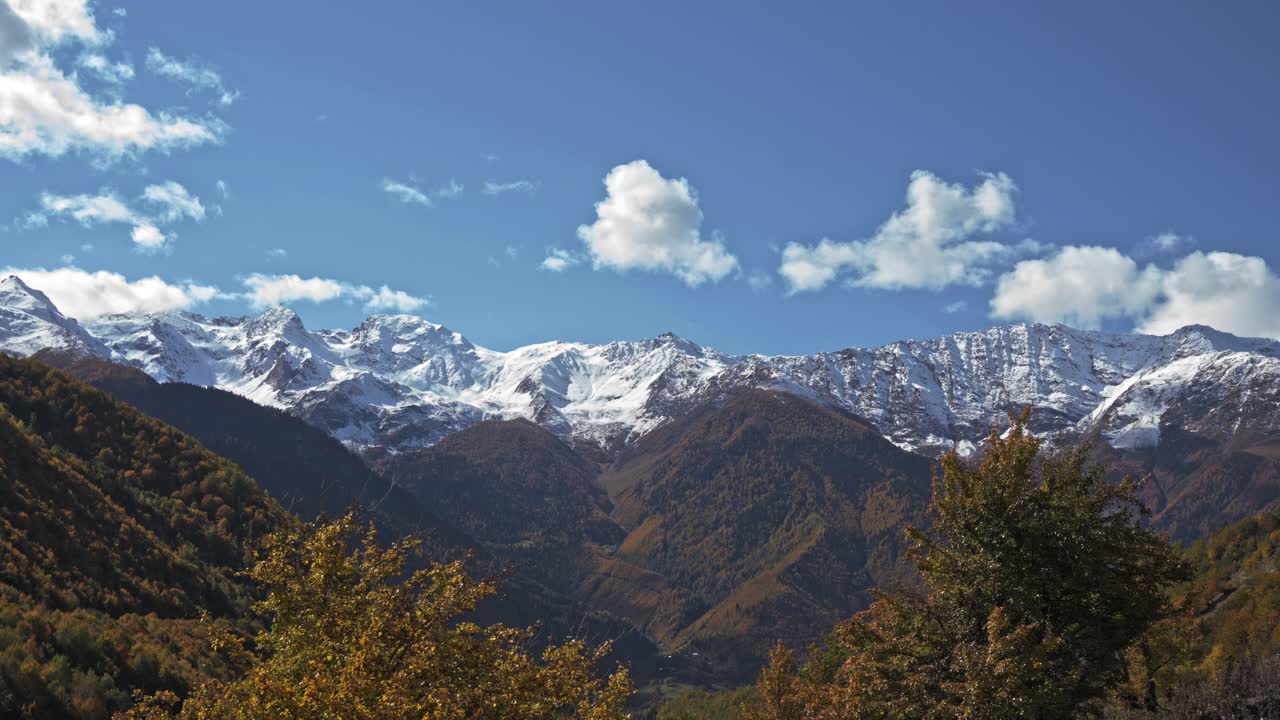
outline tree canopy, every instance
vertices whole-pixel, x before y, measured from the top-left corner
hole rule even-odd
[[[1041,442],[1027,432],[1025,413],[1003,437],[993,431],[979,462],[967,461],[953,452],[943,457],[934,478],[930,530],[909,529],[910,555],[924,583],[922,593],[881,592],[871,607],[837,628],[831,642],[841,660],[821,655],[826,671],[787,678],[790,656],[780,652],[762,676],[760,695],[773,708],[755,707],[757,717],[958,719],[963,718],[1069,718],[1091,710],[1125,675],[1125,649],[1168,612],[1167,587],[1187,575],[1175,549],[1162,537],[1144,527],[1134,479],[1109,483],[1102,468],[1089,466],[1087,446],[1042,451]]]
[[[440,563],[406,574],[406,564],[416,545],[410,539],[382,549],[371,525],[363,529],[350,514],[336,521],[282,530],[271,536],[249,574],[266,595],[254,608],[268,623],[251,644],[232,632],[216,631],[212,642],[242,673],[232,681],[206,680],[181,704],[173,694],[160,693],[139,704],[125,717],[140,720],[175,717],[187,720],[254,718],[298,718],[480,720],[506,718],[580,718],[587,720],[620,719],[632,686],[625,668],[601,679],[594,670],[609,649],[571,640],[533,652],[534,630],[493,625],[485,628],[461,618],[494,592],[493,582],[473,579],[465,572],[463,561]]]

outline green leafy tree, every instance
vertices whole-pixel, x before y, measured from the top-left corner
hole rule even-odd
[[[594,672],[608,647],[589,648],[578,640],[550,646],[538,654],[529,650],[533,632],[499,625],[484,627],[459,619],[495,591],[492,583],[470,579],[460,562],[436,564],[405,576],[405,564],[414,546],[409,540],[384,549],[376,543],[372,526],[362,535],[356,521],[350,515],[331,523],[283,530],[273,535],[250,575],[267,593],[256,609],[270,621],[250,652],[241,637],[227,631],[214,634],[214,647],[244,671],[237,680],[204,682],[182,704],[171,693],[153,696],[132,710],[127,718],[151,720],[176,716],[185,720],[272,718],[298,718],[478,720],[506,718],[580,718],[588,720],[620,719],[632,685],[624,668],[603,679]]]
[[[1089,466],[1087,446],[1041,452],[1041,442],[1026,432],[1025,412],[1004,437],[992,432],[979,463],[968,462],[952,452],[944,457],[935,476],[931,507],[931,531],[909,530],[910,556],[922,576],[924,591],[918,595],[880,593],[874,605],[837,629],[833,642],[847,656],[830,683],[799,683],[795,692],[805,706],[805,718],[926,718],[930,720],[1076,717],[1095,710],[1110,690],[1125,679],[1125,650],[1168,612],[1165,589],[1187,574],[1172,545],[1139,522],[1145,511],[1138,499],[1136,481],[1108,482],[1102,468]]]

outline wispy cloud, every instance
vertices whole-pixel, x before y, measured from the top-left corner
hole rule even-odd
[[[464,192],[465,188],[455,180],[451,180],[437,188],[429,191],[423,190],[412,176],[408,180],[402,181],[385,178],[381,181],[381,189],[405,204],[414,204],[424,207],[434,207],[434,200],[444,200],[456,198]]]
[[[135,71],[132,65],[126,62],[112,62],[100,53],[89,52],[81,55],[77,64],[82,68],[108,83],[119,85],[135,78]]]
[[[381,183],[381,190],[394,197],[404,204],[414,204],[426,207],[432,207],[434,203],[423,191],[409,183],[384,178]]]
[[[750,288],[757,293],[762,292],[771,286],[773,282],[773,277],[769,273],[761,271],[754,271],[746,275],[746,280]]]
[[[230,90],[226,87],[220,74],[214,70],[194,59],[183,60],[168,55],[153,46],[148,51],[145,62],[147,69],[159,76],[187,85],[189,94],[200,91],[207,91],[213,94],[217,103],[223,106],[229,106],[239,98],[240,94],[238,90]]]
[[[29,213],[22,222],[29,228],[44,227],[52,217],[68,219],[88,228],[99,225],[126,224],[131,226],[130,237],[136,249],[143,252],[160,252],[168,249],[175,236],[162,230],[162,226],[173,224],[185,219],[202,222],[207,213],[199,198],[193,195],[182,185],[173,180],[147,186],[140,195],[137,206],[126,203],[115,190],[105,189],[95,194],[62,195],[46,192],[39,196],[40,209]]]
[[[547,255],[540,264],[540,268],[548,271],[558,273],[568,269],[582,262],[582,257],[574,252],[558,248],[552,248],[547,251]]]
[[[537,183],[533,181],[523,179],[519,179],[508,182],[500,182],[489,180],[484,183],[482,192],[487,195],[494,196],[515,192],[519,193],[530,194],[534,193],[537,189]]]

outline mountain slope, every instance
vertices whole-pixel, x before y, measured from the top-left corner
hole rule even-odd
[[[249,595],[237,573],[243,569],[247,545],[290,519],[240,469],[203,448],[191,438],[41,363],[0,356],[0,687],[2,716],[23,707],[37,717],[103,717],[128,702],[130,689],[179,688],[191,680],[206,654],[197,617],[202,612],[231,619],[244,613]]]
[[[615,558],[658,575],[687,595],[687,607],[698,611],[681,625],[656,628],[656,633],[673,643],[733,639],[760,653],[777,638],[794,644],[816,640],[815,631],[861,608],[868,602],[867,588],[912,582],[900,560],[906,523],[920,524],[929,488],[929,460],[897,449],[870,426],[852,415],[787,394],[757,390],[738,393],[652,432],[600,480],[615,496],[614,518],[630,531]]]
[[[1188,556],[1197,575],[1186,592],[1192,610],[1197,610],[1203,645],[1195,650],[1200,669],[1215,674],[1230,670],[1234,660],[1273,658],[1280,652],[1280,513],[1263,513],[1220,529],[1188,550]]]
[[[526,568],[534,576],[563,593],[572,588],[578,577],[578,556],[588,544],[617,544],[624,534],[607,516],[612,507],[605,492],[593,482],[600,469],[580,456],[558,438],[529,420],[487,421],[458,432],[427,449],[391,454],[376,464],[380,473],[394,484],[405,489],[465,532],[482,540],[484,547]]]
[[[434,541],[456,548],[472,546],[472,541],[444,523],[406,491],[381,478],[335,439],[300,419],[226,391],[180,383],[160,383],[139,370],[95,358],[45,350],[32,358],[62,369],[146,413],[193,436],[213,452],[236,463],[285,508],[308,520],[323,514],[333,517],[360,507],[376,517],[383,532],[396,537],[423,531]]]

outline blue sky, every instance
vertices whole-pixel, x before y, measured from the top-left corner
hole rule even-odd
[[[0,265],[19,272],[81,318],[111,307],[243,314],[277,300],[296,308],[310,327],[351,326],[367,313],[410,310],[497,349],[549,339],[603,341],[672,332],[730,352],[802,353],[1033,319],[1108,329],[1164,332],[1193,321],[1244,334],[1280,336],[1275,214],[1280,186],[1279,6],[1272,3],[1076,3],[1049,9],[1038,3],[589,3],[256,3],[92,2],[80,0],[9,0],[0,16]]]

